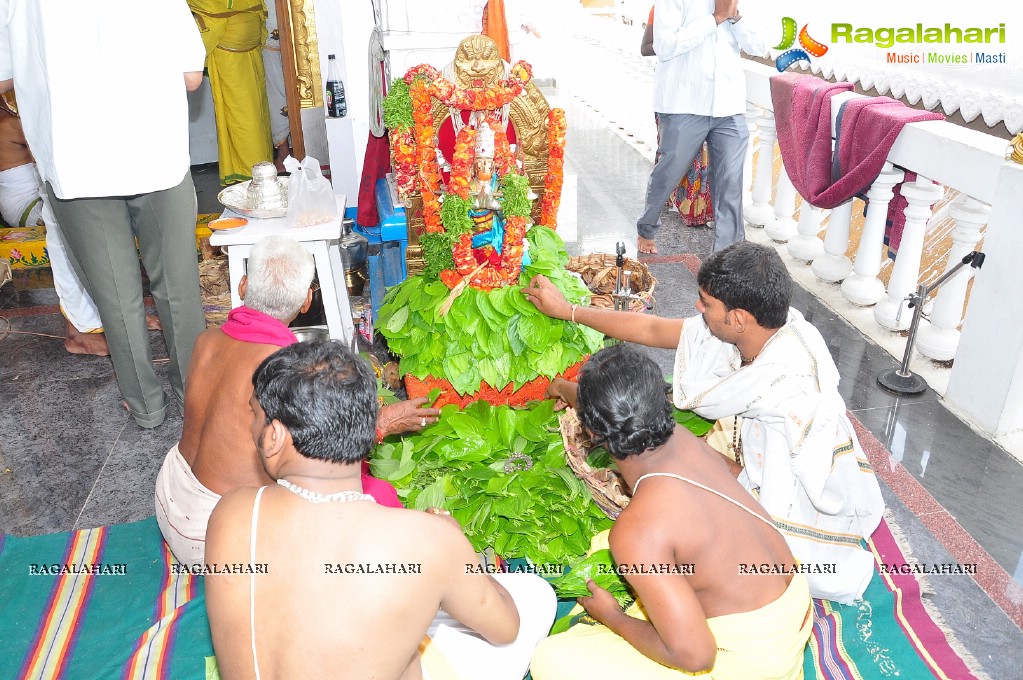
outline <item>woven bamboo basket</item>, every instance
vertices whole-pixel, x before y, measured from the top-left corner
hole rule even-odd
[[[610,254],[595,253],[587,255],[571,257],[565,268],[580,275],[592,294],[590,306],[612,309],[614,305],[613,293],[615,289],[617,276],[616,257]],[[636,312],[644,312],[648,305],[653,306],[656,280],[651,274],[647,265],[637,260],[626,258],[623,266],[630,274],[629,278],[631,291],[641,299],[630,301],[630,310]]]
[[[231,296],[227,256],[221,256],[203,260],[199,262],[200,281],[200,289],[207,326],[212,327],[222,325],[226,320],[231,308]]]
[[[595,502],[609,518],[615,519],[629,502],[630,497],[626,491],[626,487],[618,471],[604,468],[593,468],[588,464],[587,459],[593,447],[591,442],[574,409],[566,408],[560,416],[560,429],[565,447],[568,464],[578,477],[586,484]]]

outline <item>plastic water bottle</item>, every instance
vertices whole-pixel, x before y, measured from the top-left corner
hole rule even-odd
[[[338,74],[338,69],[335,55],[331,54],[328,57],[328,79],[326,85],[326,103],[328,116],[338,118],[343,117],[347,115],[347,108],[344,88]]]

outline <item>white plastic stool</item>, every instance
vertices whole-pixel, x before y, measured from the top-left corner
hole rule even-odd
[[[214,232],[210,238],[210,245],[227,247],[233,308],[243,304],[238,294],[238,285],[246,270],[246,263],[252,246],[263,238],[272,235],[283,236],[297,240],[313,255],[317,274],[330,338],[343,340],[350,347],[356,346],[354,325],[339,248],[341,224],[346,202],[345,195],[337,195],[338,217],[329,223],[299,228],[285,227],[285,218],[261,219],[248,218],[249,222],[246,226],[234,230]],[[241,216],[228,209],[222,215],[228,217]]]

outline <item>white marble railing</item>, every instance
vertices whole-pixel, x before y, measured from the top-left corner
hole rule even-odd
[[[939,120],[906,125],[891,150],[883,169],[868,191],[869,204],[857,244],[850,243],[851,201],[830,211],[823,240],[819,234],[825,213],[803,201],[796,217],[794,188],[783,167],[777,182],[772,181],[779,152],[769,82],[777,69],[747,60],[747,124],[756,131],[746,164],[751,167],[754,148],[758,150],[745,216],[749,225],[765,227],[760,237],[751,229],[751,237],[784,244],[794,276],[815,285],[820,296],[862,331],[901,359],[906,340],[901,335],[912,319],[905,298],[917,288],[928,222],[932,217],[931,207],[949,187],[960,194],[947,212],[954,224],[945,270],[955,265],[983,239],[987,259],[981,274],[976,277],[964,319],[963,311],[971,274],[961,273],[939,289],[921,326],[911,369],[923,375],[950,405],[993,436],[1023,431],[1023,308],[1018,294],[1017,259],[1023,256],[1023,167],[1005,160],[1006,140]],[[886,214],[897,184],[908,203],[902,241],[886,287],[879,275],[888,260],[883,245]],[[861,95],[841,94],[833,100],[832,125],[841,101]],[[903,183],[904,170],[918,173],[914,182]],[[951,369],[934,364],[954,360]],[[853,260],[845,255],[856,245]]]

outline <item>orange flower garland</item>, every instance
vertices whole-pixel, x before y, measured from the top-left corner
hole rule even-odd
[[[429,83],[420,78],[414,78],[410,84],[410,94],[412,101],[420,180],[420,187],[423,206],[423,216],[426,232],[437,233],[444,231],[439,219],[440,203],[439,194],[441,179],[437,165],[432,122],[430,115],[431,96]]]
[[[411,86],[416,81],[423,77],[430,82],[430,94],[450,108],[475,111],[500,109],[522,93],[525,86],[532,78],[531,66],[527,62],[518,61],[511,67],[509,78],[500,80],[497,84],[484,90],[466,90],[440,76],[440,72],[434,67],[422,64],[409,69],[404,78],[405,82]]]
[[[395,169],[395,174],[398,194],[403,198],[407,198],[416,192],[418,185],[416,169],[417,162],[413,132],[411,128],[389,130],[389,134]]]
[[[449,193],[456,195],[463,199],[467,199],[469,194],[469,178],[473,159],[476,137],[476,129],[465,125],[456,137],[451,164],[450,180],[447,188]]]
[[[539,223],[552,229],[557,229],[557,215],[560,204],[563,185],[564,169],[564,151],[566,139],[567,124],[564,110],[559,108],[552,108],[548,115],[548,170],[545,181],[545,189],[541,204],[541,213]]]

